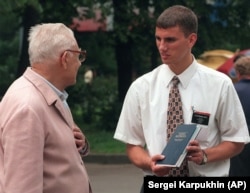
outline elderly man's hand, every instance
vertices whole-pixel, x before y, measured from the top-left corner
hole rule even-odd
[[[80,128],[79,129],[76,125],[73,129],[73,133],[75,140],[76,146],[79,151],[83,149],[85,147],[86,143],[85,137],[81,131]]]

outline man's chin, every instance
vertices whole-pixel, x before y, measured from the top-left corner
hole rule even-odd
[[[169,58],[165,56],[163,57],[161,57],[161,58],[162,63],[166,63],[165,64],[169,63]]]
[[[163,59],[162,60],[163,65],[164,64],[168,64],[169,62],[169,60]]]

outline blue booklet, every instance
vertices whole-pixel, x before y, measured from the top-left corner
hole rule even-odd
[[[163,160],[159,160],[155,163],[158,164],[163,165],[171,167],[180,167],[180,166],[184,159],[187,153],[186,148],[190,141],[195,139],[198,134],[200,130],[200,126],[196,124],[180,124],[182,125],[178,125],[176,129],[170,138],[162,153],[165,157]]]

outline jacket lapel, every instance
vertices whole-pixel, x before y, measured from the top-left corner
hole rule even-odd
[[[34,85],[44,98],[48,105],[49,106],[53,106],[59,114],[69,126],[72,129],[74,125],[74,123],[72,115],[69,108],[68,110],[63,104],[63,103],[59,97],[47,83],[33,72],[30,67],[28,67],[25,72],[23,76]]]

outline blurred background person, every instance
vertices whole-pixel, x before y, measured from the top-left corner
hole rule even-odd
[[[234,84],[242,105],[243,109],[246,119],[248,127],[249,130],[250,126],[250,56],[238,55],[240,56],[235,57],[234,63],[234,67],[236,75],[238,81]],[[250,144],[246,144],[242,152],[236,156],[231,158],[230,163],[230,171],[229,175],[232,176],[250,176],[250,166],[249,162],[250,152]]]

